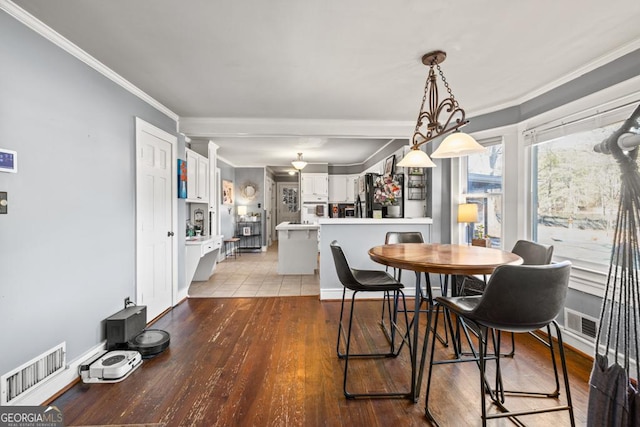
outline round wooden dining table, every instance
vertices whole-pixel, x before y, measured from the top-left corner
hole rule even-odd
[[[426,345],[426,337],[420,362],[418,362],[417,344],[419,335],[420,291],[420,281],[421,273],[430,273],[448,275],[463,275],[490,274],[500,265],[512,264],[517,265],[523,262],[521,257],[513,253],[497,249],[465,245],[430,243],[406,243],[382,245],[371,248],[368,252],[371,259],[376,262],[394,268],[414,271],[416,276],[413,331],[411,335],[412,347],[411,397],[415,403],[418,399],[424,364]],[[431,310],[428,310],[427,325],[428,329],[431,321]],[[451,286],[454,291],[456,287],[455,283]]]

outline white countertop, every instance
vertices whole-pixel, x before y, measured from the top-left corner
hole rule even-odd
[[[367,218],[352,218],[323,218],[319,220],[319,225],[362,225],[385,224],[432,224],[433,222],[432,218],[385,218],[381,219]]]
[[[202,236],[186,237],[185,242],[186,245],[199,245],[217,240],[222,238],[222,235],[213,235],[211,236]]]
[[[276,226],[276,230],[310,230],[315,230],[319,229],[319,225],[317,224],[313,224],[309,223],[305,224],[298,224],[300,223],[293,224],[290,222],[282,222]]]

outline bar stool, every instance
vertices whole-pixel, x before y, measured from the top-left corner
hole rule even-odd
[[[463,322],[474,326],[478,333],[478,349],[472,357],[434,361],[435,337],[432,337],[431,347],[430,366],[427,382],[425,405],[426,415],[433,424],[438,425],[429,408],[429,397],[431,390],[431,378],[435,365],[464,362],[475,362],[479,369],[482,426],[486,426],[487,420],[506,417],[515,422],[517,417],[547,412],[568,411],[571,425],[575,426],[574,416],[561,331],[555,319],[563,308],[567,295],[571,265],[568,260],[560,263],[536,266],[518,265],[506,265],[497,267],[488,282],[482,296],[442,297],[435,297],[437,310],[443,307],[459,317]],[[529,410],[509,411],[505,405],[505,395],[546,397],[555,399],[559,393],[551,393],[535,391],[517,391],[505,390],[501,371],[500,342],[500,331],[525,333],[545,328],[551,337],[551,324],[555,329],[557,337],[567,403]],[[495,388],[490,388],[486,375],[486,362],[488,358],[496,362]],[[498,338],[494,342],[494,354],[487,357],[487,344],[491,330],[498,332]],[[487,393],[499,412],[488,414],[486,398]],[[434,327],[437,327],[438,318],[436,314]],[[555,371],[555,357],[552,357],[553,363]]]
[[[414,243],[425,243],[421,232],[401,232],[391,231],[386,233],[385,238],[385,245],[393,244]],[[433,300],[431,288],[430,278],[428,273],[424,273],[425,289],[419,288],[420,297],[419,301],[415,301],[421,308],[426,302],[426,308],[418,310],[422,313],[426,313],[430,311],[433,304]],[[382,304],[382,309],[380,325],[388,339],[391,339],[390,333],[390,329],[385,322],[385,318],[388,314],[390,322],[393,313],[397,313],[397,306],[393,312],[391,304],[391,296],[389,292],[385,292]],[[401,281],[402,273],[402,269],[393,268],[393,275],[396,280]],[[443,338],[438,336],[443,345],[448,345],[448,338]],[[393,297],[393,304],[398,305],[397,294]],[[413,324],[414,319],[412,319],[410,326]],[[445,328],[445,334],[448,332]]]
[[[239,245],[240,238],[236,237],[232,237],[224,240],[225,250],[225,258],[226,256],[230,256],[232,255],[236,260],[238,253],[239,255],[238,247],[238,243]],[[228,254],[230,253],[231,255]]]
[[[523,265],[541,265],[550,264],[552,259],[554,248],[552,245],[544,245],[536,242],[525,240],[518,240],[515,244],[511,252],[520,256],[523,260]],[[463,296],[476,295],[481,295],[484,291],[487,281],[487,277],[485,274],[482,279],[475,276],[464,276],[460,289],[459,294]],[[511,348],[510,352],[502,354],[502,356],[511,357],[515,356],[515,342],[514,335],[511,333]],[[548,340],[541,337],[534,332],[530,334],[550,348],[553,344]],[[559,387],[557,371],[556,372],[556,381],[557,387]]]
[[[409,323],[405,304],[404,309],[404,334],[395,321],[397,314],[392,315],[390,348],[388,352],[364,353],[354,354],[350,352],[352,339],[352,326],[354,322],[354,310],[356,302],[356,295],[360,292],[390,292],[399,294],[404,304],[406,303],[403,291],[404,286],[385,271],[375,270],[362,270],[350,268],[343,251],[335,239],[330,245],[338,277],[343,286],[343,290],[336,350],[339,358],[345,360],[343,383],[343,393],[349,399],[360,397],[374,397],[378,398],[387,397],[405,398],[411,396],[410,392],[353,393],[349,391],[347,385],[349,362],[351,358],[390,358],[397,357],[403,345],[396,350],[394,337],[397,330],[401,335],[403,344],[406,342],[411,355],[411,343],[409,335]],[[346,333],[343,326],[345,299],[347,288],[352,292],[349,319]],[[346,335],[345,352],[342,353],[340,347],[345,335]]]

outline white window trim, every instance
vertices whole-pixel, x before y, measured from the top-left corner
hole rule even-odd
[[[562,130],[563,126],[571,129],[571,133],[576,132],[583,126],[597,127],[607,125],[606,121],[614,120],[620,117],[627,118],[637,106],[640,99],[640,76],[639,76],[581,99],[544,113],[519,124],[518,145],[524,153],[524,165],[520,164],[525,172],[524,187],[520,187],[522,194],[526,194],[524,214],[527,228],[526,234],[527,238],[531,238],[532,222],[532,192],[531,183],[532,169],[531,160],[532,144],[536,142],[536,138],[542,134],[553,135]],[[573,265],[571,275],[570,288],[599,297],[603,297],[607,279],[607,274],[590,268],[586,265]],[[554,256],[554,260],[561,260],[561,257]],[[602,119],[607,116],[609,120]]]
[[[505,169],[506,165],[505,158],[505,139],[503,135],[493,135],[482,138],[475,136],[478,143],[484,147],[488,147],[501,144],[503,146],[502,163],[502,191],[499,193],[466,193],[467,178],[466,174],[467,166],[467,157],[462,157],[456,162],[452,162],[452,176],[457,177],[457,182],[452,182],[452,188],[458,188],[457,198],[451,197],[454,204],[452,211],[452,241],[462,244],[462,240],[465,236],[465,225],[457,223],[457,204],[465,203],[468,198],[476,198],[489,197],[493,195],[502,195],[501,206],[502,212],[505,212],[505,199],[504,195],[505,175]],[[504,249],[504,240],[505,228],[503,219],[501,226],[501,245]]]

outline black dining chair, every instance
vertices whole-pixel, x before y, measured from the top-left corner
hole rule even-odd
[[[391,293],[385,292],[383,300],[380,325],[390,341],[390,329],[385,320],[385,317],[389,316],[389,324],[392,319],[392,314],[398,312],[397,306],[398,302],[397,293],[393,299]],[[402,232],[392,231],[385,234],[385,245],[393,244],[414,243],[424,243],[422,232]],[[419,308],[419,313],[428,313],[433,305],[433,298],[429,273],[424,273],[424,287],[419,287],[419,307],[422,307],[426,302],[426,309]],[[440,334],[437,335],[439,340],[443,345],[448,346],[448,334],[449,330],[445,328],[445,333],[443,338]],[[393,275],[396,280],[401,281],[402,275],[402,269],[393,268]],[[413,323],[414,319],[411,319],[410,327]],[[443,288],[441,284],[441,292],[443,292]],[[391,307],[393,303],[396,307]]]
[[[545,245],[535,242],[527,240],[518,240],[510,252],[520,256],[523,260],[523,265],[542,265],[551,263],[554,247],[550,245]],[[457,277],[461,283],[459,293],[459,295],[478,295],[482,294],[486,285],[488,276],[467,276]]]
[[[410,391],[402,392],[355,393],[348,390],[348,381],[349,361],[353,358],[388,358],[397,357],[403,345],[396,347],[395,337],[397,332],[400,336],[402,343],[406,343],[411,354],[411,343],[409,331],[409,322],[406,310],[406,302],[402,284],[388,273],[380,270],[366,270],[351,268],[348,263],[344,253],[338,242],[334,240],[330,245],[338,277],[343,286],[342,298],[336,350],[339,358],[344,360],[343,391],[345,396],[350,399],[361,397],[410,397]],[[391,337],[388,351],[367,353],[351,353],[352,331],[356,301],[356,295],[362,292],[389,292],[399,295],[404,309],[404,330],[398,327],[397,320],[397,312],[392,313],[391,330]],[[343,324],[345,304],[348,289],[351,293],[350,310],[346,334],[345,333]],[[341,344],[344,339],[344,335],[346,335],[345,351],[341,353]]]
[[[541,265],[550,264],[552,259],[554,248],[552,245],[546,245],[527,240],[518,240],[514,246],[511,252],[520,256],[523,260],[523,265]],[[464,276],[462,280],[462,284],[460,288],[459,295],[479,295],[483,293],[487,282],[487,274],[481,277],[475,276]],[[515,340],[513,335],[511,335],[511,351],[502,355],[506,357],[513,357],[515,353]],[[548,342],[536,334],[532,334],[548,346]]]
[[[385,292],[383,299],[381,317],[380,323],[383,330],[390,340],[390,328],[386,323],[385,317],[389,316],[389,324],[392,320],[392,313],[397,313],[397,308],[393,308],[398,304],[397,293]],[[410,243],[425,243],[421,232],[387,232],[385,236],[385,245],[391,244]],[[425,301],[429,302],[432,300],[429,285],[429,276],[425,273],[425,284],[427,291],[427,297],[421,286],[420,291],[420,307]],[[396,280],[401,281],[402,273],[402,269],[393,268],[393,276]],[[388,271],[388,267],[385,269]]]
[[[473,325],[478,332],[478,349],[472,357],[465,356],[455,360],[434,361],[435,337],[431,343],[430,367],[427,382],[425,409],[428,418],[437,425],[437,423],[429,409],[429,396],[431,392],[431,380],[434,366],[445,363],[476,362],[480,376],[480,393],[482,426],[486,425],[487,420],[507,417],[511,418],[547,412],[568,410],[571,424],[575,424],[561,330],[555,320],[564,306],[567,294],[571,264],[568,260],[560,263],[535,266],[523,265],[506,265],[497,267],[488,282],[483,294],[479,296],[435,297],[437,310],[444,308],[461,319],[463,323]],[[551,325],[554,326],[557,338],[567,404],[535,409],[510,412],[505,405],[505,396],[530,396],[558,398],[560,392],[519,391],[505,390],[499,354],[499,336],[501,331],[524,333],[546,328],[547,333],[551,338]],[[495,387],[491,388],[486,377],[486,359],[495,360]],[[487,346],[489,336],[494,330],[498,335],[494,343],[494,354],[488,357]],[[486,395],[490,397],[492,403],[498,408],[499,412],[488,413],[487,408]],[[552,346],[552,358],[555,367],[555,353]],[[435,315],[435,326],[439,317]]]

